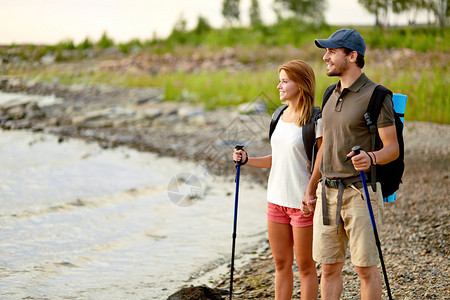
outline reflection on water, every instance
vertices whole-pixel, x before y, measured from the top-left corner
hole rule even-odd
[[[208,176],[194,164],[127,149],[102,150],[97,145],[75,140],[59,143],[54,136],[24,132],[1,131],[0,139],[0,299],[34,298],[119,299],[164,299],[184,284],[191,275],[207,264],[220,259],[228,259],[231,249],[231,238],[234,204],[234,180]],[[265,229],[265,189],[242,181],[240,193],[237,250],[244,250],[263,237]],[[192,205],[184,207],[175,205],[168,197],[168,184],[180,174],[191,174],[200,179],[203,196]]]

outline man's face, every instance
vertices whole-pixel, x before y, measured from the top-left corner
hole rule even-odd
[[[348,68],[349,60],[348,62],[348,57],[345,53],[342,48],[326,48],[326,52],[323,58],[327,65],[327,72],[326,72],[328,76],[342,76]]]

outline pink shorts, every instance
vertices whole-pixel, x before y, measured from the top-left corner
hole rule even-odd
[[[290,224],[294,227],[307,227],[313,225],[313,215],[306,217],[303,215],[300,209],[286,207],[278,205],[268,202],[267,213],[267,219],[273,222],[285,224]]]

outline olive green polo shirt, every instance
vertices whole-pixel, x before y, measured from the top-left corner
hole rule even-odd
[[[323,154],[320,169],[323,176],[331,179],[346,178],[359,175],[359,172],[355,170],[350,159],[346,162],[346,156],[354,146],[360,146],[367,151],[371,151],[371,138],[369,129],[364,118],[372,94],[377,84],[371,80],[364,73],[349,87],[340,92],[340,81],[337,85],[323,109],[322,115],[323,125]],[[393,105],[390,94],[385,99],[377,123],[378,128],[394,125]]]

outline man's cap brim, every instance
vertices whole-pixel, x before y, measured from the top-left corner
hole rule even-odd
[[[340,48],[341,46],[334,42],[329,40],[330,39],[317,39],[316,38],[315,43],[318,48],[330,48],[328,49]]]

